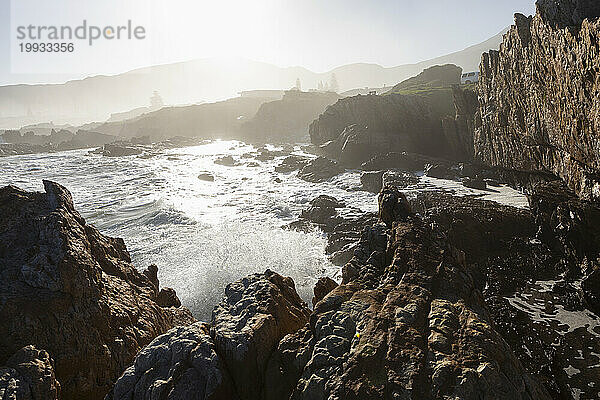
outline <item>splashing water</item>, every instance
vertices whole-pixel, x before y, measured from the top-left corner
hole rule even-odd
[[[28,190],[43,190],[42,179],[49,179],[64,185],[72,192],[76,206],[88,222],[96,226],[105,234],[124,238],[136,266],[141,269],[153,263],[158,265],[161,286],[173,287],[184,304],[200,319],[208,319],[226,284],[256,272],[263,272],[268,268],[294,279],[298,293],[310,304],[314,284],[321,275],[339,278],[340,270],[329,262],[325,254],[326,237],[318,231],[303,233],[281,228],[294,220],[312,199],[322,194],[333,196],[361,210],[373,212],[377,210],[377,196],[360,190],[360,171],[348,171],[325,183],[313,184],[297,179],[297,173],[277,173],[275,168],[285,156],[266,161],[254,158],[255,147],[236,141],[214,141],[198,146],[163,151],[150,157],[134,156],[113,158],[87,154],[89,150],[5,157],[0,159],[0,186],[12,184]],[[477,193],[454,182],[423,178],[419,189],[451,189],[458,195]],[[509,188],[504,188],[496,200],[519,206],[525,197]],[[223,156],[233,156],[241,165],[231,167],[215,164],[214,160]],[[197,177],[204,173],[214,176],[214,181],[204,181]],[[294,154],[302,154],[299,147],[295,147]]]
[[[328,260],[325,254],[326,238],[321,232],[302,233],[281,228],[295,219],[310,200],[321,194],[333,195],[371,211],[376,208],[375,196],[364,192],[348,192],[343,186],[359,185],[359,175],[355,173],[346,174],[331,183],[309,184],[296,178],[295,173],[279,174],[273,170],[283,157],[268,161],[240,157],[256,149],[251,146],[231,141],[217,141],[208,144],[182,149],[169,150],[150,158],[132,156],[116,158],[89,155],[87,150],[0,158],[0,186],[12,184],[28,190],[43,191],[42,179],[55,180],[72,191],[76,207],[90,224],[94,224],[105,234],[124,238],[136,266],[141,269],[153,263],[158,265],[161,286],[173,287],[184,304],[200,319],[209,319],[213,307],[219,300],[227,284],[249,274],[270,269],[294,279],[299,294],[310,304],[314,284],[321,275],[334,277],[340,273]],[[225,155],[231,155],[242,160],[257,162],[257,167],[245,165],[230,167],[215,164],[213,160]],[[198,180],[198,175],[206,171],[215,177],[214,183]],[[278,176],[282,183],[274,182]]]

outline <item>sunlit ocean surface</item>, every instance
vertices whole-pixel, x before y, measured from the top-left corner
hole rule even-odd
[[[367,211],[375,211],[377,203],[374,195],[354,190],[360,185],[360,174],[351,171],[328,183],[310,184],[297,178],[296,173],[280,174],[273,169],[285,157],[263,162],[241,155],[257,150],[249,145],[232,141],[217,141],[205,145],[165,151],[148,159],[136,156],[113,158],[87,154],[88,150],[0,158],[0,186],[11,184],[30,190],[43,191],[42,179],[49,179],[64,185],[72,192],[76,207],[89,223],[93,224],[105,234],[124,238],[136,266],[141,269],[153,263],[158,265],[161,285],[175,288],[182,301],[200,319],[208,319],[213,307],[219,300],[226,284],[254,272],[263,272],[268,268],[293,278],[300,294],[310,304],[314,284],[320,276],[339,277],[339,269],[330,264],[325,254],[326,238],[321,232],[303,233],[281,228],[296,219],[310,200],[321,194],[333,195]],[[215,164],[214,160],[225,155],[232,155],[245,163],[254,162],[259,166],[244,165],[231,167]],[[197,176],[206,171],[214,175],[215,182],[201,181]]]
[[[331,195],[363,211],[377,211],[377,196],[360,190],[360,171],[349,171],[325,183],[311,184],[297,178],[297,172],[279,173],[274,170],[285,156],[262,162],[249,155],[257,148],[237,141],[215,141],[204,145],[164,151],[150,157],[133,156],[113,158],[90,154],[88,150],[0,158],[0,186],[11,184],[30,190],[43,191],[42,179],[49,179],[64,185],[72,192],[76,207],[89,223],[93,224],[105,234],[124,238],[136,266],[141,270],[151,264],[158,264],[161,286],[173,287],[184,304],[190,308],[199,319],[207,319],[221,296],[225,285],[246,275],[271,269],[294,279],[298,292],[310,304],[314,284],[319,277],[328,276],[340,280],[340,269],[329,262],[325,254],[326,238],[321,232],[302,233],[281,228],[297,218],[309,201],[321,194]],[[525,197],[512,189],[502,188],[495,193],[486,194],[491,199],[518,206],[527,206]],[[473,194],[472,190],[464,188],[458,183],[422,177],[422,183],[461,194]],[[229,154],[244,164],[232,167],[215,164],[215,159]],[[198,175],[207,172],[215,176],[215,182],[208,182],[198,179]],[[303,154],[298,145],[294,153]]]

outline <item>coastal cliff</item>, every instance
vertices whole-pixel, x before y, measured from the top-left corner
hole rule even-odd
[[[581,197],[599,199],[600,192],[600,82],[600,2],[588,0],[538,0],[536,16],[515,15],[515,23],[505,36],[499,51],[491,51],[482,57],[479,91],[481,120],[474,134],[474,145],[476,160],[487,165],[513,170],[553,174],[562,179]]]
[[[341,162],[264,149],[255,153],[263,159],[288,154],[277,168],[312,184],[327,181],[345,172],[341,165],[363,165],[362,186],[378,194],[376,212],[366,213],[325,194],[311,200],[290,229],[319,229],[329,237],[326,250],[342,268],[340,281],[322,277],[314,288],[313,310],[297,293],[295,281],[269,269],[229,283],[207,322],[196,321],[171,288],[160,288],[156,265],[138,272],[122,240],[105,236],[80,216],[66,187],[44,180],[45,193],[31,193],[10,185],[0,189],[0,320],[0,384],[0,399],[102,399],[321,400],[405,399],[444,400],[499,399],[536,400],[599,397],[600,305],[600,144],[597,134],[600,124],[600,3],[592,0],[539,0],[536,17],[517,16],[499,51],[483,55],[478,88],[453,86],[461,71],[453,66],[436,67],[394,87],[388,95],[357,96],[337,101],[310,125],[310,137],[319,150]],[[498,193],[503,188],[490,171],[554,178],[528,186],[528,207],[516,208],[477,198],[485,191]],[[443,190],[414,190],[422,176],[444,180],[461,179],[476,195],[455,196]],[[262,105],[256,131],[282,123],[275,109],[289,105],[275,102]],[[239,161],[226,155],[215,162],[233,168]],[[199,120],[184,119],[179,128],[199,127]],[[239,128],[242,123],[229,111],[227,121]],[[410,187],[410,198],[399,190]],[[216,177],[205,174],[203,184]],[[455,162],[475,160],[479,165]]]

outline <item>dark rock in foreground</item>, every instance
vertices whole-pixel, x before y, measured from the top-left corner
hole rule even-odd
[[[597,211],[594,204],[580,200],[562,184],[551,182],[537,185],[529,196],[530,210],[518,209],[468,197],[459,198],[433,192],[422,192],[410,202],[414,210],[424,216],[425,222],[434,226],[457,248],[464,253],[476,286],[483,294],[496,328],[528,372],[549,391],[552,398],[571,398],[573,391],[581,392],[581,398],[596,398],[600,389],[588,383],[598,381],[600,376],[596,368],[597,358],[590,353],[600,353],[597,309],[594,305],[598,294],[596,261],[599,249]],[[581,372],[568,374],[572,367]]]
[[[444,237],[407,210],[399,213],[400,197],[390,188],[390,193],[382,195],[380,215],[389,216],[388,228],[380,224],[364,231],[353,258],[344,269],[343,284],[335,288],[318,303],[306,327],[283,339],[272,359],[267,378],[277,396],[266,398],[297,399],[448,398],[461,399],[550,399],[549,395],[523,368],[506,343],[494,328],[488,311],[466,263],[464,254],[449,244]]]
[[[584,383],[563,373],[571,365],[578,365],[579,351],[596,350],[595,336],[581,329],[566,333],[541,325],[511,302],[511,296],[521,296],[535,281],[565,276],[588,276],[580,291],[572,281],[556,282],[550,292],[539,293],[547,302],[551,295],[560,300],[546,305],[582,311],[592,303],[597,284],[597,269],[579,270],[579,260],[596,258],[594,205],[579,201],[572,193],[561,194],[560,188],[550,183],[531,195],[531,210],[522,210],[468,197],[456,198],[440,192],[423,192],[409,202],[395,187],[385,187],[379,197],[379,222],[365,218],[351,222],[343,213],[351,208],[326,195],[315,199],[301,220],[321,227],[332,238],[345,230],[354,233],[351,260],[344,265],[342,285],[322,278],[315,287],[314,311],[311,316],[287,279],[270,272],[245,278],[229,286],[220,305],[215,308],[212,324],[174,330],[155,341],[114,388],[138,388],[140,396],[156,387],[169,399],[188,398],[198,381],[201,398],[218,398],[226,387],[236,392],[224,395],[234,399],[369,399],[373,398],[532,399],[561,398]],[[160,354],[169,354],[160,367],[152,368]],[[596,374],[592,368],[581,375],[592,382]],[[590,239],[577,246],[581,235],[587,235]],[[184,349],[173,358],[175,348]]]
[[[54,371],[53,362],[46,351],[36,349],[34,346],[27,346],[18,351],[6,361],[6,367],[0,367],[0,398],[3,400],[58,400],[60,398],[60,384],[57,382]]]
[[[233,383],[215,349],[214,343],[210,334],[210,326],[205,323],[199,322],[185,327],[177,327],[156,338],[138,354],[133,365],[127,369],[115,385],[111,398],[115,400],[146,399],[151,394],[152,398],[165,399],[202,399],[211,400],[239,399],[235,392]]]
[[[214,310],[211,324],[198,323],[185,327],[178,327],[157,338],[142,350],[131,367],[127,369],[115,386],[112,399],[121,400],[153,398],[178,399],[210,399],[217,400],[262,399],[269,386],[264,384],[264,374],[270,356],[283,336],[297,331],[307,323],[310,312],[306,305],[295,292],[294,281],[267,270],[264,274],[256,274],[242,279],[227,286],[223,299]]]
[[[213,311],[211,328],[217,352],[222,358],[234,382],[238,396],[243,400],[260,399],[260,390],[264,383],[264,372],[270,354],[284,336],[297,331],[308,321],[310,311],[295,291],[295,285],[291,278],[284,277],[267,270],[264,274],[255,274],[227,286],[224,297]]]
[[[0,272],[0,320],[10,322],[0,324],[0,365],[4,365],[11,356],[25,346],[34,345],[41,351],[46,350],[55,362],[56,379],[60,382],[62,399],[102,399],[141,348],[158,335],[179,324],[189,324],[194,320],[186,308],[161,307],[157,304],[159,292],[158,279],[154,282],[135,268],[122,240],[104,236],[93,227],[87,224],[74,208],[70,192],[54,182],[44,181],[45,193],[30,193],[11,186],[0,189],[0,256],[2,262]]]

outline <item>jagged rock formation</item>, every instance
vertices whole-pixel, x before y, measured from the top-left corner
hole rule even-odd
[[[513,170],[549,173],[562,178],[578,195],[588,198],[600,198],[600,143],[598,133],[600,125],[600,3],[593,0],[539,0],[535,17],[515,16],[515,24],[505,36],[500,50],[483,54],[479,87],[481,123],[475,131],[475,153],[478,160],[486,164]]]
[[[223,359],[233,379],[238,396],[243,400],[260,399],[259,388],[263,387],[264,373],[269,355],[285,335],[296,331],[306,323],[310,312],[296,292],[293,280],[268,270],[263,274],[255,274],[227,286],[224,297],[213,311],[211,326],[216,348]]]
[[[10,356],[25,346],[35,345],[37,349],[47,351],[55,363],[56,379],[60,382],[62,399],[102,399],[140,349],[158,335],[177,325],[190,323],[194,320],[187,309],[172,307],[162,307],[157,304],[159,294],[158,281],[138,272],[132,264],[123,240],[106,237],[84,220],[75,209],[69,191],[56,183],[44,181],[45,193],[32,193],[10,186],[0,189],[0,291],[0,319],[6,323],[0,324],[0,365],[5,364]]]
[[[423,215],[426,223],[436,226],[453,246],[463,251],[476,287],[482,292],[497,330],[507,342],[527,372],[543,385],[553,398],[571,398],[574,393],[580,393],[581,398],[596,398],[600,390],[595,384],[600,377],[596,368],[597,358],[594,353],[600,354],[600,346],[597,319],[590,311],[596,310],[596,300],[600,290],[597,279],[598,238],[598,208],[594,203],[581,201],[559,181],[536,185],[529,196],[530,210],[523,210],[466,197],[458,198],[443,193],[423,192],[410,201],[412,208]]]
[[[287,173],[301,169],[307,164],[310,160],[305,157],[296,155],[290,155],[283,160],[279,165],[275,167],[275,171],[282,173]]]
[[[538,187],[531,197],[531,210],[522,210],[472,198],[457,198],[440,192],[424,192],[409,201],[396,189],[386,186],[379,197],[379,222],[364,219],[361,225],[366,227],[353,243],[352,259],[344,265],[342,285],[323,278],[315,287],[314,311],[310,314],[293,289],[293,283],[273,273],[253,275],[229,286],[210,323],[172,330],[149,346],[116,385],[114,399],[142,399],[152,392],[165,398],[332,399],[400,398],[439,399],[534,399],[567,398],[575,390],[593,397],[599,391],[587,384],[597,379],[597,371],[590,367],[595,359],[588,352],[600,351],[600,345],[591,329],[563,327],[561,318],[549,327],[510,301],[543,280],[557,280],[552,290],[539,295],[559,297],[558,301],[547,303],[544,314],[551,315],[552,306],[578,310],[593,309],[599,294],[597,264],[598,211],[593,203],[582,202],[555,182]],[[314,200],[301,219],[319,225],[332,236],[351,224],[339,213],[346,205],[330,197],[322,196]],[[571,365],[584,371],[576,376],[567,375]],[[575,284],[582,276],[586,278],[579,289]]]
[[[440,67],[434,67],[398,85],[388,94],[380,96],[372,95],[346,98],[327,108],[323,114],[310,125],[310,134],[312,143],[320,146],[326,154],[352,166],[357,166],[378,154],[384,154],[391,151],[420,153],[432,156],[462,159],[464,145],[450,134],[450,127],[445,132],[442,126],[442,119],[455,114],[452,85],[460,82],[461,69],[451,64]],[[451,140],[447,142],[446,133]],[[460,149],[454,149],[460,143]]]
[[[420,219],[412,215],[403,196],[393,189],[387,188],[380,198],[380,215],[384,216],[388,225],[379,224],[365,230],[352,259],[344,269],[343,284],[334,289],[317,304],[307,326],[282,340],[272,358],[266,381],[273,395],[267,399],[368,399],[372,398],[549,399],[549,395],[528,375],[500,335],[495,331],[483,299],[465,262],[465,255],[448,244],[445,238]]]
[[[227,286],[223,300],[215,307],[211,324],[199,323],[186,327],[178,327],[157,338],[144,349],[115,385],[114,391],[111,395],[113,400],[145,399],[152,394],[152,398],[179,399],[214,399],[231,400],[262,399],[269,386],[264,384],[264,376],[269,358],[278,343],[286,335],[297,331],[308,322],[310,311],[297,294],[292,280],[268,270],[263,274],[255,274]]]
[[[112,393],[108,397],[116,400],[125,399],[130,400],[145,399],[149,397],[165,399],[239,399],[235,393],[234,386],[224,366],[223,362],[217,354],[210,332],[210,326],[205,323],[200,322],[184,327],[177,327],[156,338],[138,354],[133,365],[129,367],[117,382]]]
[[[473,136],[474,127],[476,123],[476,117],[479,106],[477,94],[474,90],[466,88],[462,88],[457,85],[453,86],[453,98],[456,113],[454,117],[445,117],[442,121],[442,127],[445,139],[449,147],[449,153],[455,155],[455,159],[466,161],[472,160],[474,151]]]
[[[359,96],[343,99],[327,109],[310,127],[311,140],[313,144],[321,145],[325,153],[348,165],[359,165],[381,152],[386,152],[394,150],[438,155],[443,151],[440,143],[441,119],[433,114],[426,101],[418,96],[393,94],[382,96]]]
[[[337,162],[328,159],[324,157],[319,157],[306,163],[305,163],[298,173],[299,178],[311,183],[317,183],[326,181],[343,172],[343,168],[339,166]]]
[[[60,385],[56,379],[52,360],[46,351],[36,349],[34,346],[27,346],[18,351],[6,361],[6,367],[0,367],[0,399],[5,400],[58,400],[60,397]]]
[[[322,277],[316,282],[314,289],[314,296],[312,300],[313,306],[315,306],[328,294],[339,285],[332,279],[328,277]]]

